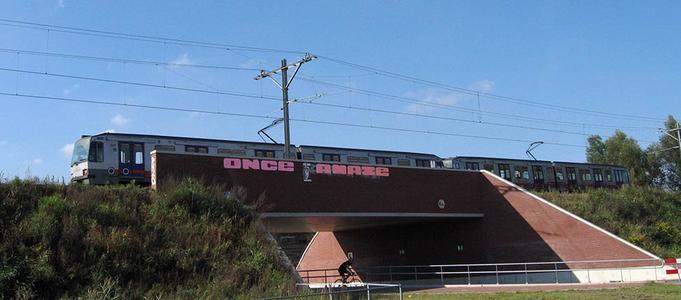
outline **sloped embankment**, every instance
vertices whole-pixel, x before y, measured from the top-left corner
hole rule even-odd
[[[135,186],[64,186],[16,180],[0,184],[0,298],[50,298],[69,297],[125,299],[132,298],[249,298],[260,296],[286,294],[294,288],[294,281],[286,266],[277,259],[275,244],[267,239],[252,210],[236,200],[242,198],[239,192],[226,193],[219,187],[206,187],[194,181],[186,180],[165,191],[155,192]]]
[[[621,189],[615,190],[602,189],[594,190],[583,193],[536,193],[540,196],[593,223],[598,226],[647,250],[661,257],[681,257],[681,196],[681,192],[671,192],[660,189],[647,187],[626,186]]]

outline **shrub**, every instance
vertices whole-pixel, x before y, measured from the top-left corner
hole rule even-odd
[[[238,192],[226,193],[221,186],[205,186],[194,180],[187,179],[179,182],[169,190],[154,192],[133,185],[121,186],[87,186],[75,184],[69,187],[16,180],[0,184],[0,235],[0,298],[47,298],[74,297],[90,299],[157,298],[250,298],[254,296],[282,294],[293,288],[292,277],[278,260],[275,247],[265,236],[253,211],[243,205],[235,198],[244,195]]]

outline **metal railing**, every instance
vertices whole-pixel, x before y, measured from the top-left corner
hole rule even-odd
[[[618,271],[620,278],[610,278],[610,282],[626,282],[629,277],[625,276],[625,271],[630,273],[634,270],[653,270],[655,275],[651,280],[657,280],[656,270],[664,267],[664,261],[659,259],[626,259],[622,260],[598,260],[509,263],[485,264],[453,264],[431,265],[404,265],[372,267],[367,269],[358,269],[357,272],[362,280],[368,282],[406,282],[437,285],[453,285],[520,284],[551,283],[555,284],[568,283],[582,283],[576,275],[579,271],[586,276],[586,282],[591,283],[594,272],[613,271]],[[299,273],[305,283],[332,283],[340,277],[335,269],[312,269],[310,270],[299,270]]]

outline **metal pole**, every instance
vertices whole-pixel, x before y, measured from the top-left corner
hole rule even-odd
[[[677,139],[679,147],[680,157],[681,160],[681,126],[678,121],[677,123],[677,129],[676,127],[677,135]]]
[[[440,266],[440,272],[441,282],[444,287],[443,269],[443,266]]]
[[[289,119],[289,114],[288,91],[288,84],[287,72],[288,68],[286,59],[282,59],[281,62],[282,70],[281,68],[282,84],[282,97],[283,101],[284,135],[285,140],[284,143],[284,153],[285,159],[290,159],[290,142]]]
[[[367,284],[367,300],[370,300],[371,298],[370,289],[370,285]]]
[[[403,295],[402,286],[400,282],[399,287],[399,300],[403,300]]]

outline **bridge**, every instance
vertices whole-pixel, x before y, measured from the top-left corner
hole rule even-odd
[[[227,157],[201,154],[182,154],[154,151],[152,155],[152,186],[158,188],[170,179],[191,176],[210,184],[220,184],[228,188],[243,187],[248,203],[260,203],[259,210],[267,229],[273,233],[315,233],[298,262],[297,269],[333,269],[345,260],[348,252],[354,253],[356,269],[391,265],[474,264],[549,261],[618,261],[618,267],[627,266],[634,267],[649,264],[658,257],[489,172],[388,166],[351,165],[328,162]]]

